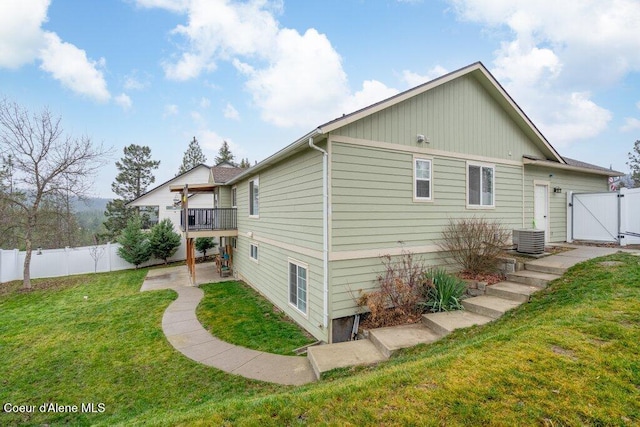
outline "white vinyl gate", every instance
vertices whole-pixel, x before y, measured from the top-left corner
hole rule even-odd
[[[640,188],[632,189],[622,188],[620,192],[598,193],[568,193],[569,208],[568,213],[568,241],[577,240],[586,240],[610,242],[617,242],[622,246],[633,244],[640,244]]]

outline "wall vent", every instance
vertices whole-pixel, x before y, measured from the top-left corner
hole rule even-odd
[[[544,230],[530,229],[517,229],[513,231],[513,237],[512,239],[517,248],[517,252],[531,254],[541,254],[544,252],[545,244],[545,239]]]

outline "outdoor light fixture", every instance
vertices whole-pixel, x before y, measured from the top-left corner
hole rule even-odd
[[[42,255],[42,247],[38,247],[37,250],[36,254],[38,255]]]
[[[417,134],[416,138],[418,143],[428,143],[430,142],[429,138],[422,134]]]
[[[563,190],[559,187],[554,187],[553,189],[554,193],[561,193],[562,191]]]
[[[181,202],[181,198],[179,194],[177,193],[176,193],[173,199],[173,205],[174,207],[178,207],[179,206]]]

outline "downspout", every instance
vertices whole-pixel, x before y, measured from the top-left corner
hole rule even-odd
[[[328,284],[328,152],[315,145],[314,146],[313,137],[310,137],[308,141],[309,147],[321,152],[323,155],[323,170],[322,174],[323,178],[322,184],[323,190],[323,255],[323,325],[326,331],[328,327],[328,319],[329,315],[328,302],[329,293]]]

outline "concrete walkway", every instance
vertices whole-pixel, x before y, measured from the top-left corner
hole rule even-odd
[[[213,336],[203,328],[196,316],[196,309],[204,294],[202,290],[190,285],[186,267],[180,266],[149,271],[140,291],[171,289],[178,293],[178,297],[165,311],[162,321],[163,331],[171,345],[187,357],[200,363],[231,373],[258,380],[287,385],[300,385],[315,381],[316,377],[307,358],[302,357],[278,355],[249,349],[224,342]],[[227,278],[221,279],[212,271],[206,271],[206,265],[197,265],[197,276],[202,284],[230,280]]]

